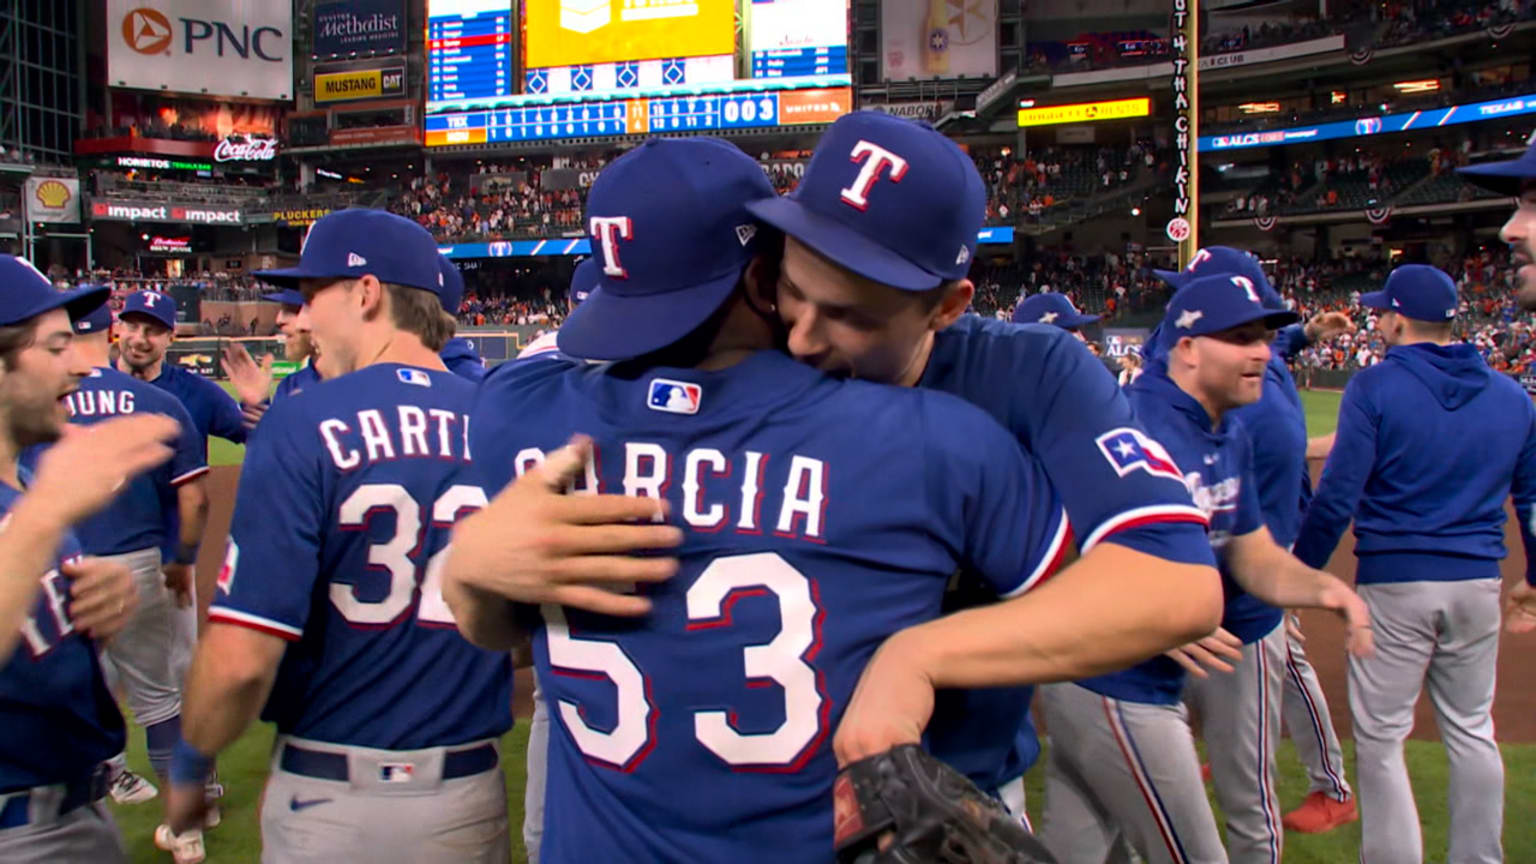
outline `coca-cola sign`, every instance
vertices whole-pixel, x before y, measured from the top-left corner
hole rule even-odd
[[[231,136],[219,141],[214,150],[213,157],[215,161],[221,163],[243,161],[269,161],[276,158],[278,147],[276,139],[247,136]]]

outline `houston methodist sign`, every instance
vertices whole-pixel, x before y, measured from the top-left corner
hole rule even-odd
[[[117,87],[282,100],[292,99],[292,55],[291,4],[258,0],[107,0],[108,83]]]

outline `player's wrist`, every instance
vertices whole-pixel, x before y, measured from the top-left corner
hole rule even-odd
[[[179,739],[173,747],[168,772],[171,782],[178,785],[199,784],[205,782],[211,771],[214,760],[213,756],[204,754],[183,739]]]
[[[173,563],[184,566],[191,566],[195,565],[198,555],[199,549],[199,544],[180,543],[174,552],[172,559]]]

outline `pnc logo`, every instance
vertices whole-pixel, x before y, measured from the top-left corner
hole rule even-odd
[[[158,10],[140,7],[129,12],[124,18],[122,24],[122,33],[125,43],[137,53],[149,55],[167,52],[173,37],[171,22]]]

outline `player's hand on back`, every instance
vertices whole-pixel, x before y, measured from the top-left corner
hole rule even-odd
[[[259,364],[241,343],[231,342],[226,344],[222,353],[225,369],[242,405],[257,405],[265,401],[270,395],[273,381],[272,367],[274,359],[272,354],[264,355]]]
[[[1506,629],[1512,633],[1526,633],[1536,630],[1536,589],[1522,579],[1512,587],[1506,600]]]
[[[107,559],[86,557],[64,565],[61,572],[71,579],[69,614],[77,628],[97,640],[105,640],[119,632],[131,617],[138,605],[138,594],[132,573],[125,565]]]
[[[1167,651],[1164,656],[1174,660],[1190,674],[1198,678],[1209,678],[1208,669],[1230,674],[1235,668],[1229,661],[1242,661],[1242,643],[1240,639],[1219,626],[1213,634],[1196,641]]]
[[[107,506],[129,479],[168,460],[173,452],[167,443],[179,433],[178,421],[161,415],[140,414],[110,420],[90,426],[66,425],[60,440],[44,452],[29,486],[27,498],[48,509],[51,515],[65,525],[71,525]]]
[[[579,436],[496,495],[485,508],[457,522],[445,574],[445,596],[452,596],[455,588],[530,604],[553,603],[604,614],[638,616],[650,610],[647,598],[617,593],[614,588],[628,583],[665,581],[678,571],[676,557],[634,557],[635,552],[671,549],[683,543],[681,529],[652,521],[667,512],[664,500],[616,495],[564,495],[592,457],[592,442]]]

